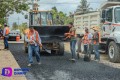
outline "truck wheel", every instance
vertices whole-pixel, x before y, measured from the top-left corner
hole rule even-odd
[[[28,49],[29,48],[25,47],[25,53],[28,53]]]
[[[64,43],[62,42],[60,43],[59,44],[59,50],[58,54],[62,56],[64,55]]]
[[[120,62],[120,50],[118,49],[120,49],[118,45],[113,41],[111,42],[110,43],[108,47],[108,51],[109,59],[111,62],[117,63],[115,62]]]

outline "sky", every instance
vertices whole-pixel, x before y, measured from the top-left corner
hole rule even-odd
[[[69,14],[69,12],[74,12],[77,8],[77,7],[79,4],[81,0],[41,0],[37,3],[40,5],[39,10],[49,10],[53,7],[56,6],[58,10],[58,11],[62,11],[67,14]],[[19,13],[20,14],[15,13],[11,15],[10,15],[8,19],[8,25],[11,27],[14,22],[18,23],[16,24],[21,24],[27,22],[28,24],[28,20],[24,19],[24,15],[23,15]],[[99,9],[100,5],[106,1],[108,0],[87,0],[90,5],[90,7],[94,9],[95,10]],[[30,1],[32,0],[28,0]],[[27,14],[26,12],[25,14]]]

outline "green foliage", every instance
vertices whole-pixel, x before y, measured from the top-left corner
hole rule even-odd
[[[65,25],[67,25],[71,22],[75,23],[74,22],[74,18],[72,17],[67,17],[65,21]]]
[[[12,30],[14,30],[18,29],[18,26],[16,22],[14,22],[12,26]]]
[[[23,11],[27,11],[29,8],[27,1],[28,0],[0,0],[0,19],[4,19],[5,17],[9,16],[9,14],[11,14],[15,12],[20,13]],[[4,21],[6,20],[2,20]]]
[[[73,17],[68,16],[64,13],[62,11],[58,11],[56,7],[53,7],[52,9],[53,19],[53,23],[56,25],[65,25],[69,23],[69,22],[73,22]]]
[[[15,21],[12,26],[12,30],[20,30],[21,33],[23,33],[25,29],[29,28],[28,27],[27,23],[22,23],[21,25],[17,25],[17,23]]]
[[[76,12],[82,13],[86,13],[90,11],[90,9],[93,9],[88,7],[91,5],[87,3],[87,0],[81,0],[80,5],[78,5]]]
[[[0,18],[0,24],[3,25],[4,25],[5,19],[4,18]],[[2,27],[3,29],[3,26]]]
[[[27,23],[21,23],[23,24],[19,25],[19,29],[21,33],[23,33],[25,29],[26,30],[28,27]]]

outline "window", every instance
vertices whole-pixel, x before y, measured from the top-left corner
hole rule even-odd
[[[41,12],[41,21],[42,25],[47,25],[47,13],[45,12]]]
[[[35,14],[36,13],[30,13],[30,25],[37,26],[39,25],[39,20],[40,14],[39,13]]]
[[[48,23],[52,24],[52,14],[50,12],[46,12],[32,13],[31,11],[30,16],[30,25],[37,26],[42,26],[40,25],[44,26],[48,25]]]
[[[31,21],[30,25],[33,25],[33,16],[34,15],[30,14],[30,21]]]
[[[115,10],[115,21],[116,23],[120,23],[120,7],[117,7]]]
[[[106,20],[110,22],[112,22],[113,9],[111,8],[107,10]]]
[[[104,20],[106,16],[106,11],[104,9],[102,12],[102,16],[101,16]]]

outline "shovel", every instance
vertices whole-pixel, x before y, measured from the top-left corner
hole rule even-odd
[[[43,45],[42,47],[43,49],[50,54],[51,54],[51,50],[46,49]]]

